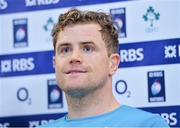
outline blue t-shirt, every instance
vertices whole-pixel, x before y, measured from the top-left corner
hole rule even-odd
[[[163,118],[162,119],[159,115],[150,113],[139,109],[134,108],[127,106],[123,105],[111,112],[91,117],[82,118],[76,119],[67,119],[67,115],[46,125],[42,126],[43,127],[169,127]]]

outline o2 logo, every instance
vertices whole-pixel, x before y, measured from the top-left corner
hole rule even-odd
[[[128,99],[129,98],[131,97],[131,93],[128,89],[128,85],[127,85],[126,81],[122,80],[118,80],[115,85],[115,89],[117,93],[121,95],[126,94]]]
[[[27,88],[23,87],[19,88],[17,91],[17,95],[16,93],[17,98],[20,102],[24,102],[27,101],[27,102],[30,106],[31,102],[31,98],[29,96],[29,92]]]

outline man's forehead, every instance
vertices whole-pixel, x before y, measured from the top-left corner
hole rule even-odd
[[[99,25],[95,24],[80,24],[82,25],[77,25],[69,26],[65,27],[64,30],[59,32],[57,42],[71,42],[71,40],[73,41],[84,42],[92,41],[94,39],[98,37],[98,34],[101,38],[100,28],[101,29]]]
[[[101,30],[101,26],[99,24],[95,23],[83,23],[81,24],[72,24],[65,27],[64,28],[62,31],[59,32],[70,31],[85,30],[92,30],[90,29],[100,31]]]

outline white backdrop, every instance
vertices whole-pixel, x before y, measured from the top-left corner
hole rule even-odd
[[[67,106],[64,94],[57,87],[55,79],[53,64],[53,49],[52,40],[50,34],[53,25],[56,21],[59,15],[71,7],[75,7],[84,10],[91,10],[102,11],[112,14],[115,26],[122,32],[119,37],[121,62],[119,69],[113,78],[113,92],[119,102],[155,113],[159,114],[167,121],[170,126],[180,126],[180,40],[180,0],[140,0],[136,1],[118,0],[103,0],[99,1],[81,0],[76,0],[72,1],[68,0],[16,0],[12,1],[8,0],[0,0],[0,127],[17,126],[23,126],[34,127],[60,117],[64,115],[67,111]]]

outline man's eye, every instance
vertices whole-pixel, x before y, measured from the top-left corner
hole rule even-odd
[[[61,54],[65,54],[70,52],[71,51],[70,47],[63,47],[65,48],[61,48],[60,51]]]
[[[84,46],[83,49],[83,51],[87,52],[91,52],[94,51],[94,47],[90,46]]]

